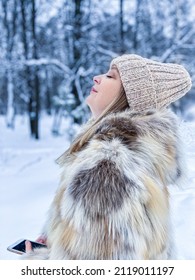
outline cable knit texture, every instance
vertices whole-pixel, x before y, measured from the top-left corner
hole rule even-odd
[[[168,106],[171,103],[177,100],[186,94],[190,90],[191,86],[191,80],[189,74],[183,66],[176,64],[166,63],[162,63],[149,59],[144,58],[140,56],[132,54],[126,54],[128,55],[123,55],[116,58],[111,61],[111,68],[114,64],[116,66],[119,72],[129,105],[132,110],[142,111],[146,109],[156,109]]]

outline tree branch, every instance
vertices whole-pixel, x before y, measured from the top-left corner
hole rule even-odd
[[[55,66],[67,74],[72,74],[72,73],[71,69],[59,61],[60,60],[55,59],[51,59],[41,58],[39,59],[33,59],[25,60],[23,63],[28,66],[32,66],[47,65],[53,65]]]
[[[171,48],[167,49],[163,55],[161,56],[160,60],[161,62],[165,62],[171,55],[173,53],[180,47],[188,41],[194,34],[194,30],[192,28],[182,39],[178,44],[173,44]]]

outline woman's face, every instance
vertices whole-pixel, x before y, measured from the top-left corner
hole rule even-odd
[[[94,118],[97,118],[113,100],[119,96],[121,89],[121,80],[118,72],[116,68],[114,67],[113,67],[105,74],[100,75],[93,77],[94,85],[91,90],[90,95],[86,98],[86,102],[90,109]]]

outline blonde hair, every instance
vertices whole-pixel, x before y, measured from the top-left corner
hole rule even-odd
[[[70,146],[56,161],[58,164],[62,165],[64,162],[65,158],[81,150],[89,141],[94,134],[101,120],[106,116],[111,113],[114,113],[122,111],[129,107],[128,103],[124,89],[121,84],[121,90],[119,96],[112,101],[100,115],[95,121],[92,117],[88,122],[90,124],[88,128],[82,133],[77,136],[74,140]]]

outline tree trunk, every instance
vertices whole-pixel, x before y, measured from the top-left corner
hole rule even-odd
[[[30,120],[34,122],[34,129],[33,134],[35,138],[35,139],[39,139],[39,108],[40,104],[39,87],[40,89],[39,82],[38,71],[38,67],[35,66],[34,69],[34,88],[33,105],[33,119]],[[38,59],[37,50],[37,46],[36,27],[36,0],[32,0],[32,18],[31,16],[32,24],[32,32],[33,50],[33,57],[34,59]]]
[[[7,74],[7,94],[8,98],[7,103],[7,108],[6,121],[7,127],[12,128],[13,130],[14,126],[14,119],[15,115],[14,104],[14,92],[13,81],[12,70],[10,69],[8,69]]]
[[[59,134],[60,127],[63,115],[63,108],[61,107],[57,107],[54,114],[54,118],[52,127],[52,131],[53,135],[58,136]]]
[[[33,91],[33,86],[31,80],[31,71],[29,66],[25,66],[24,73],[25,79],[27,83],[27,85],[28,93],[27,91],[28,97],[28,109],[29,119],[30,133],[33,138],[34,132],[33,134],[34,129],[34,125],[31,119],[33,119],[33,110],[32,112],[33,104],[33,97],[32,99]],[[30,51],[29,50],[27,38],[27,32],[28,34],[27,27],[27,18],[26,11],[28,10],[29,4],[30,3],[26,3],[25,0],[20,0],[21,11],[22,17],[22,41],[24,49],[24,56],[27,61],[30,55],[29,53]]]
[[[45,91],[46,97],[46,110],[48,115],[51,115],[52,113],[51,106],[52,108],[51,91],[52,75],[50,73],[49,69],[46,68],[46,82],[45,80],[46,86],[46,93]]]
[[[124,27],[123,29],[124,23],[124,12],[123,7],[124,1],[122,0],[120,0],[120,52],[122,55],[125,51],[124,40]]]
[[[81,32],[82,22],[82,13],[81,9],[83,0],[75,0],[74,3],[75,4],[74,9],[74,19],[73,38],[73,43],[74,41],[73,49],[74,65],[71,66],[75,68],[75,76],[78,69],[79,65],[79,61],[81,57],[81,51],[80,44],[80,40],[82,36]],[[80,105],[80,102],[79,97],[75,83],[75,80],[73,80],[72,89],[72,91],[75,97],[75,108]],[[73,116],[74,120],[74,122],[79,123],[81,123],[81,120],[75,116]],[[77,67],[74,66],[76,65]]]
[[[136,0],[136,4],[135,19],[134,35],[133,44],[133,49],[136,51],[138,48],[138,34],[139,30],[140,18],[140,12],[141,0]]]
[[[4,14],[3,20],[5,31],[6,29],[6,50],[7,70],[6,72],[7,76],[6,83],[8,84],[6,85],[7,91],[7,106],[6,119],[6,123],[8,128],[14,128],[15,111],[14,106],[14,91],[13,80],[12,59],[12,53],[14,44],[14,40],[16,32],[16,25],[17,11],[16,6],[17,8],[17,4],[16,0],[14,0],[12,10],[10,11],[8,6],[9,2],[6,0],[2,0],[2,6]]]

